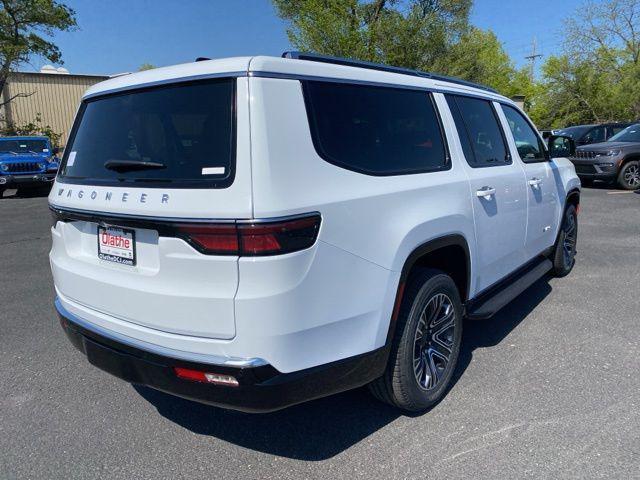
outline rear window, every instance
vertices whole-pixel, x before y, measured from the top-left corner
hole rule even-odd
[[[114,185],[142,183],[146,186],[213,188],[225,188],[233,182],[235,158],[235,79],[228,78],[158,87],[99,97],[83,103],[61,166],[60,179],[72,183]]]
[[[347,169],[371,175],[395,175],[416,173],[447,169],[449,164],[441,126],[430,93],[425,91],[312,81],[303,81],[303,88],[312,137],[317,152],[324,160]]]

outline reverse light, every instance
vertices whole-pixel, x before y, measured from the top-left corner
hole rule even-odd
[[[197,382],[214,384],[235,387],[239,386],[239,383],[235,377],[228,375],[206,372],[180,367],[174,367],[174,371],[178,377],[187,380]]]

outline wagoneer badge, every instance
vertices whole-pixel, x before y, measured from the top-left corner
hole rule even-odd
[[[95,200],[99,198],[108,201],[119,201],[123,203],[131,202],[146,203],[149,201],[159,200],[160,204],[169,204],[169,194],[165,193],[155,193],[138,192],[134,193],[124,192],[115,195],[110,191],[106,191],[100,193],[94,190],[90,191],[81,190],[76,190],[68,188],[59,187],[56,195],[60,197],[86,199]]]

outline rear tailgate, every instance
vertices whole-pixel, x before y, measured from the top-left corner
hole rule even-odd
[[[159,331],[210,338],[229,339],[235,336],[234,298],[238,285],[238,256],[204,254],[189,241],[175,234],[176,225],[200,225],[215,220],[221,222],[252,217],[247,89],[246,78],[233,78],[232,103],[227,104],[229,90],[207,91],[205,83],[193,82],[170,91],[166,86],[149,90],[153,94],[141,99],[133,95],[147,94],[148,90],[137,90],[128,97],[124,93],[95,100],[96,109],[88,103],[82,107],[63,160],[60,174],[48,200],[54,212],[53,243],[50,258],[56,289],[63,301],[73,302],[119,319]],[[118,160],[163,164],[162,168],[118,167],[113,170],[104,166],[112,157]],[[208,102],[215,102],[216,95],[224,101],[206,107]],[[196,85],[202,90],[179,90]]]

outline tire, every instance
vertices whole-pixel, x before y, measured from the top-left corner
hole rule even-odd
[[[575,205],[569,205],[565,211],[561,228],[552,258],[553,264],[553,272],[556,277],[563,277],[569,274],[575,265],[575,260],[578,231],[578,226],[577,211]]]
[[[640,188],[640,161],[636,160],[632,160],[624,164],[621,169],[618,175],[617,183],[622,189],[629,190],[634,190]]]
[[[404,410],[413,412],[425,410],[433,406],[442,399],[450,386],[460,351],[462,332],[463,310],[458,290],[451,277],[436,269],[420,269],[411,276],[404,294],[396,325],[387,367],[383,376],[371,383],[369,387],[374,396],[384,402]]]

